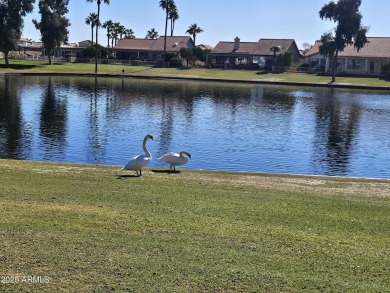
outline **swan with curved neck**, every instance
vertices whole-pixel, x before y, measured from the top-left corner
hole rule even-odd
[[[189,152],[185,151],[181,151],[179,154],[173,152],[165,154],[159,158],[157,159],[159,160],[169,164],[171,170],[176,171],[175,167],[178,166],[183,165],[187,163],[191,157],[191,155]]]
[[[145,154],[143,155],[138,155],[130,159],[128,163],[121,169],[124,170],[132,170],[136,171],[137,176],[142,176],[142,168],[146,167],[151,161],[152,160],[152,156],[150,152],[146,147],[146,143],[148,139],[152,139],[153,141],[153,136],[149,134],[148,134],[144,137],[143,144],[143,150]]]

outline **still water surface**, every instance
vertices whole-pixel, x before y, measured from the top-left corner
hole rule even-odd
[[[82,77],[35,77],[9,76],[0,78],[0,158],[120,165],[124,165],[130,157],[142,153],[142,140],[147,133],[151,133],[156,141],[148,141],[147,146],[154,157],[150,167],[168,167],[155,159],[168,151],[188,150],[193,159],[182,168],[217,170],[328,175],[385,178],[390,178],[390,92],[315,88],[200,82]]]

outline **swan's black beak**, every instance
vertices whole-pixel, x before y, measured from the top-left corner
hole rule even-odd
[[[151,139],[154,141],[153,135],[152,137],[151,135]]]

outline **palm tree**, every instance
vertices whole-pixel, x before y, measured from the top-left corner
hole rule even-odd
[[[98,50],[98,26],[96,29],[96,43],[95,60],[95,74],[97,74],[97,68]],[[102,0],[96,0],[97,4],[98,8],[97,17],[97,22],[99,25],[100,21],[99,22],[100,14],[100,7]],[[110,4],[110,0],[103,0],[103,2],[109,5]],[[91,2],[91,3],[95,1],[95,0],[86,0],[87,2]]]
[[[194,24],[191,24],[186,32],[187,33],[191,35],[192,35],[194,43],[195,44],[196,35],[199,33],[203,32],[203,29],[199,27],[198,26],[195,22]]]
[[[171,36],[173,36],[174,27],[175,23],[175,21],[179,19],[179,16],[178,11],[176,5],[174,5],[174,6],[169,12],[169,18],[171,21]]]
[[[121,26],[119,22],[117,22],[113,24],[112,32],[111,33],[112,43],[112,47],[117,44],[118,39],[120,35],[121,30]]]
[[[123,36],[125,33],[126,28],[122,25],[119,25],[118,28],[118,33],[120,37],[120,41],[123,37]]]
[[[113,24],[112,20],[107,20],[109,21],[105,21],[102,26],[103,28],[107,29],[107,35],[108,41],[107,46],[109,49],[110,45],[109,47],[110,41],[110,32],[112,28]]]
[[[169,15],[169,11],[174,7],[176,7],[174,0],[160,0],[159,5],[166,13],[165,31],[164,40],[164,49],[163,58],[163,62],[165,61],[166,47],[167,28]]]
[[[85,22],[86,24],[91,26],[91,39],[93,45],[94,41],[93,43],[94,38],[94,34],[93,33],[95,25],[96,27],[97,19],[97,14],[95,13],[90,13],[90,14],[85,20]]]
[[[270,49],[270,51],[274,52],[273,53],[273,66],[275,66],[276,57],[276,53],[281,51],[281,46],[272,46]]]
[[[133,39],[135,38],[134,31],[131,29],[125,29],[124,32],[124,38],[127,39]]]
[[[158,32],[154,29],[156,28],[152,28],[151,30],[147,31],[147,34],[145,38],[148,39],[157,39],[159,36]]]
[[[115,42],[115,46],[118,38],[118,34],[116,29],[115,28],[114,26],[111,31],[111,45],[112,49],[114,46],[114,42]]]

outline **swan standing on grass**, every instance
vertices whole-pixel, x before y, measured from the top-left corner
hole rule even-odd
[[[151,161],[152,160],[152,156],[148,149],[146,147],[146,143],[148,139],[150,139],[154,140],[152,135],[148,134],[144,137],[143,144],[143,150],[145,154],[136,156],[130,159],[128,163],[121,169],[124,170],[135,170],[137,175],[138,176],[142,176],[142,168],[146,167]]]
[[[172,152],[170,153],[165,154],[159,158],[157,159],[164,162],[170,164],[170,169],[176,172],[175,167],[178,166],[186,164],[191,157],[190,153],[185,151],[181,151],[180,154]]]

